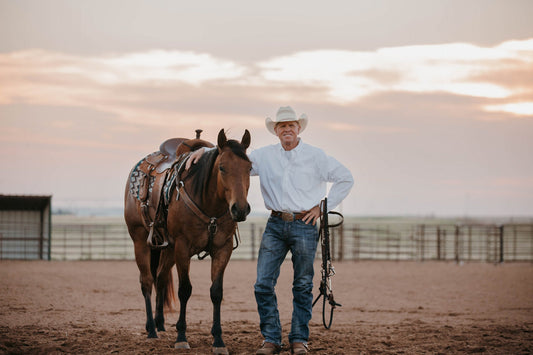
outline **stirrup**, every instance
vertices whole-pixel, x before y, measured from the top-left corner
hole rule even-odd
[[[155,250],[159,250],[167,248],[169,244],[168,241],[164,240],[162,244],[155,244],[153,243],[154,237],[154,233],[158,234],[156,230],[155,232],[155,227],[153,222],[150,225],[150,231],[147,240],[147,245],[151,248]]]

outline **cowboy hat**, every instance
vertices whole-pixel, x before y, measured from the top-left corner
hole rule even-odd
[[[272,134],[276,135],[275,128],[276,124],[281,122],[285,122],[296,121],[300,124],[300,133],[303,132],[307,125],[308,121],[307,115],[305,113],[301,114],[298,119],[295,112],[289,105],[284,107],[280,107],[277,112],[275,121],[268,117],[266,118],[265,123],[267,128]]]

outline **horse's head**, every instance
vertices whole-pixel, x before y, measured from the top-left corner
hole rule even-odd
[[[250,212],[250,206],[247,200],[247,196],[250,183],[250,172],[252,164],[246,154],[246,149],[249,147],[251,138],[248,130],[246,130],[240,142],[233,140],[228,140],[223,129],[219,133],[217,142],[219,154],[214,167],[218,172],[217,177],[218,195],[227,201],[231,215],[234,221],[239,222],[244,221]]]

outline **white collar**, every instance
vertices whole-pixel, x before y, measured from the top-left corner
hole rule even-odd
[[[282,152],[287,152],[285,153],[294,152],[298,152],[302,149],[301,147],[303,144],[302,138],[298,137],[298,143],[296,147],[288,151],[284,149],[281,143],[281,142],[276,145],[278,145],[278,149]],[[290,153],[293,154],[295,153]]]

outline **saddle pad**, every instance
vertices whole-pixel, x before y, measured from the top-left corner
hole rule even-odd
[[[140,165],[146,160],[143,159],[135,166],[130,174],[130,193],[140,201],[140,188],[143,180],[146,179],[146,174],[140,170]],[[155,177],[149,175],[149,195],[151,195],[155,180]]]
[[[172,173],[167,179],[163,188],[164,207],[165,206],[169,206],[171,197],[176,179],[176,174],[174,170]]]

